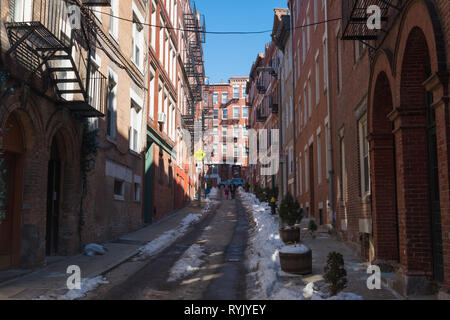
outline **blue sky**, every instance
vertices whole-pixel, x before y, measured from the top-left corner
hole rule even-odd
[[[209,77],[210,83],[215,83],[221,81],[227,81],[231,76],[240,75],[248,75],[252,64],[259,52],[264,52],[264,45],[270,41],[270,31],[269,33],[254,35],[222,35],[206,34],[206,42],[204,50],[206,69],[206,76]],[[274,8],[287,8],[287,0],[196,0],[195,2],[198,11],[205,15],[207,31],[248,31],[271,30],[273,25]]]

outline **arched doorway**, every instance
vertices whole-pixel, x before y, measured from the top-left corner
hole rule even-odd
[[[22,128],[17,118],[13,114],[8,117],[2,136],[2,143],[0,155],[0,270],[18,266],[20,262],[20,212],[22,199],[23,161],[23,155],[24,149]]]
[[[61,144],[58,133],[53,139],[51,147],[50,158],[48,164],[47,201],[46,224],[46,255],[49,256],[57,255],[59,251],[59,234],[60,214],[60,210],[62,183],[62,173]]]
[[[391,87],[387,76],[385,72],[380,72],[376,79],[373,95],[373,100],[370,118],[370,132],[369,136],[371,153],[372,200],[374,235],[375,259],[390,262],[398,262],[399,258],[398,225],[397,198],[396,163],[395,141],[393,131],[393,124],[388,117],[393,110],[393,101]]]
[[[403,56],[400,85],[400,94],[401,108],[392,116],[395,126],[395,138],[398,149],[397,178],[399,184],[398,193],[398,204],[401,262],[403,270],[407,275],[428,276],[440,282],[443,278],[443,265],[442,242],[438,173],[437,164],[437,146],[434,111],[431,107],[432,95],[425,90],[424,84],[431,75],[431,65],[428,45],[423,31],[416,26],[409,33]]]

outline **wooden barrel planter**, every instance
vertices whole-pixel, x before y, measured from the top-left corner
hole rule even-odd
[[[302,275],[311,274],[312,272],[312,253],[311,249],[303,245],[299,245],[302,247],[288,246],[282,249],[279,253],[281,270],[287,273]]]
[[[300,228],[290,228],[286,229],[284,228],[280,228],[279,230],[280,236],[282,240],[285,244],[292,243],[299,243],[300,241]]]

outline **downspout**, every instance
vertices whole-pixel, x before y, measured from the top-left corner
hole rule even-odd
[[[294,35],[295,27],[293,24],[293,12],[292,8],[293,4],[292,0],[289,2],[290,20],[290,26],[291,48],[292,72],[291,71],[292,82],[293,92],[292,90],[293,110],[293,117],[292,122],[293,120],[292,128],[293,134],[292,138],[293,144],[293,163],[294,181],[293,185],[294,192],[293,196],[295,200],[297,197],[297,177],[296,146],[296,136],[295,131],[296,125],[295,100],[295,72],[294,49]]]
[[[334,198],[334,171],[333,150],[332,127],[332,117],[331,98],[330,94],[331,88],[331,83],[330,79],[331,75],[331,69],[329,61],[330,53],[330,46],[329,33],[328,22],[325,25],[326,31],[326,35],[327,51],[326,60],[328,72],[327,77],[327,97],[328,119],[328,129],[326,133],[328,142],[328,151],[329,185],[329,206],[331,217],[331,223],[334,228],[336,227],[336,217],[334,207],[335,207]],[[328,21],[328,4],[326,2],[325,7],[325,21]]]

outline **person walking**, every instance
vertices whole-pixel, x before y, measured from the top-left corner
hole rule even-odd
[[[225,186],[224,192],[226,200],[228,200],[229,194],[229,190],[228,186]]]

